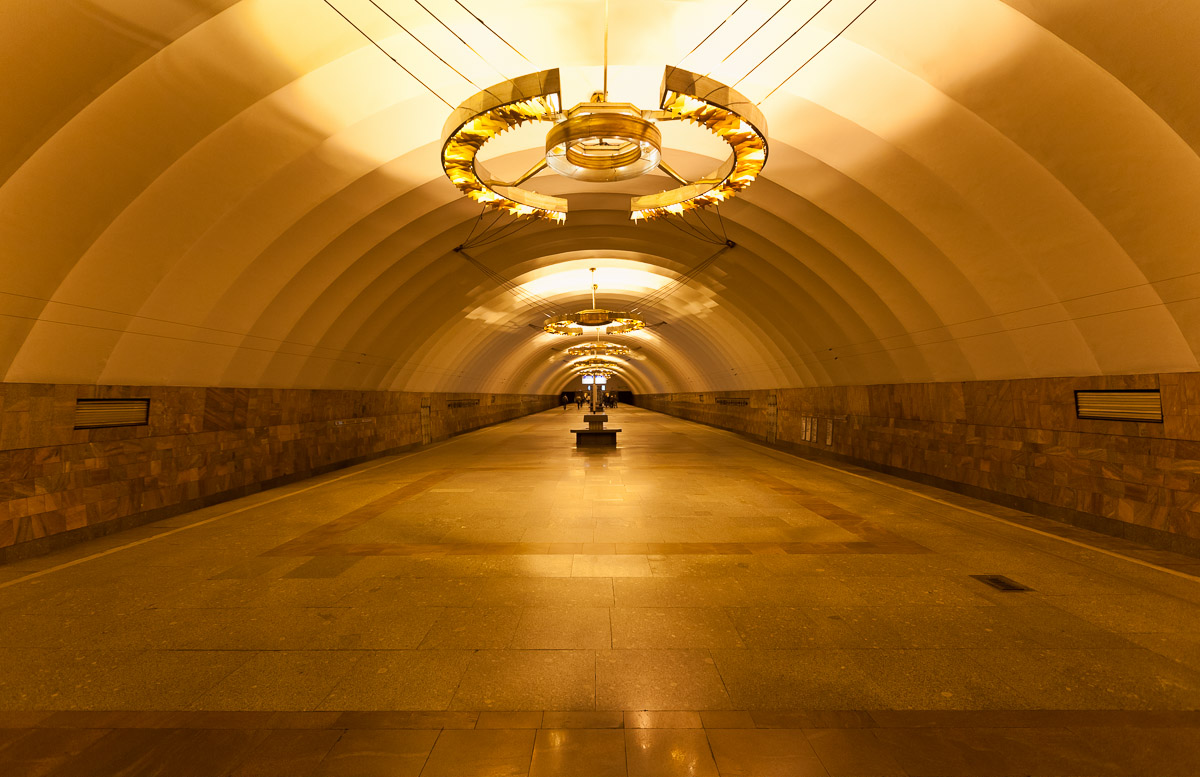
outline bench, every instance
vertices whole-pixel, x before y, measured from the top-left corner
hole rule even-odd
[[[583,419],[588,423],[588,429],[571,429],[572,433],[576,434],[576,448],[609,447],[616,447],[616,435],[622,429],[614,428],[605,428],[604,424],[608,419],[607,414],[586,414]]]

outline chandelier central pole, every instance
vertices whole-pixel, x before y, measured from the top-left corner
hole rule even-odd
[[[604,5],[605,20],[604,29],[603,77],[603,95],[602,102],[608,102],[608,49],[609,27],[609,0],[605,0]]]

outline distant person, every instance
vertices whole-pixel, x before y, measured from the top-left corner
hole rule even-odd
[[[584,402],[583,397],[581,393],[577,393],[576,398],[576,404],[578,410],[582,410]]]
[[[569,403],[569,397],[565,392],[561,397],[561,406],[564,412],[566,411]]]

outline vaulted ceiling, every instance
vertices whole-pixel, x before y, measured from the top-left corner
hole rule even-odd
[[[5,381],[517,392],[557,392],[569,375],[564,341],[535,329],[543,315],[455,251],[478,222],[480,207],[462,197],[440,171],[440,133],[451,108],[484,86],[538,69],[561,68],[566,106],[585,100],[602,83],[603,1],[594,0],[380,0],[330,0],[412,72],[402,70],[320,0],[0,0],[0,373]],[[654,109],[664,66],[677,64],[731,84],[762,105],[771,151],[762,178],[706,221],[737,245],[643,313],[656,326],[619,340],[637,348],[623,375],[640,392],[1193,370],[1200,352],[1200,3],[1162,0],[882,0],[626,0],[611,0],[610,97]],[[659,173],[615,185],[583,184],[545,172],[528,187],[569,198],[566,224],[534,223],[470,250],[477,261],[565,311],[588,305],[587,267],[596,267],[602,305],[620,309],[702,263],[718,248],[665,221],[631,223],[628,196],[671,186]],[[546,124],[505,135],[491,150],[495,168],[522,171],[539,157]],[[667,134],[664,156],[682,168],[702,170],[711,146],[683,131]]]

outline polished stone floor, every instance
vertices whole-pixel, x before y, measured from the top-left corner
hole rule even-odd
[[[186,515],[0,569],[0,775],[631,775],[1194,775],[1200,772],[1200,584],[1196,562],[864,470],[803,460],[710,428],[631,408],[620,408],[611,421],[625,430],[615,451],[576,451],[569,431],[580,414],[555,410]],[[972,576],[1001,574],[1033,590],[1000,592]]]

